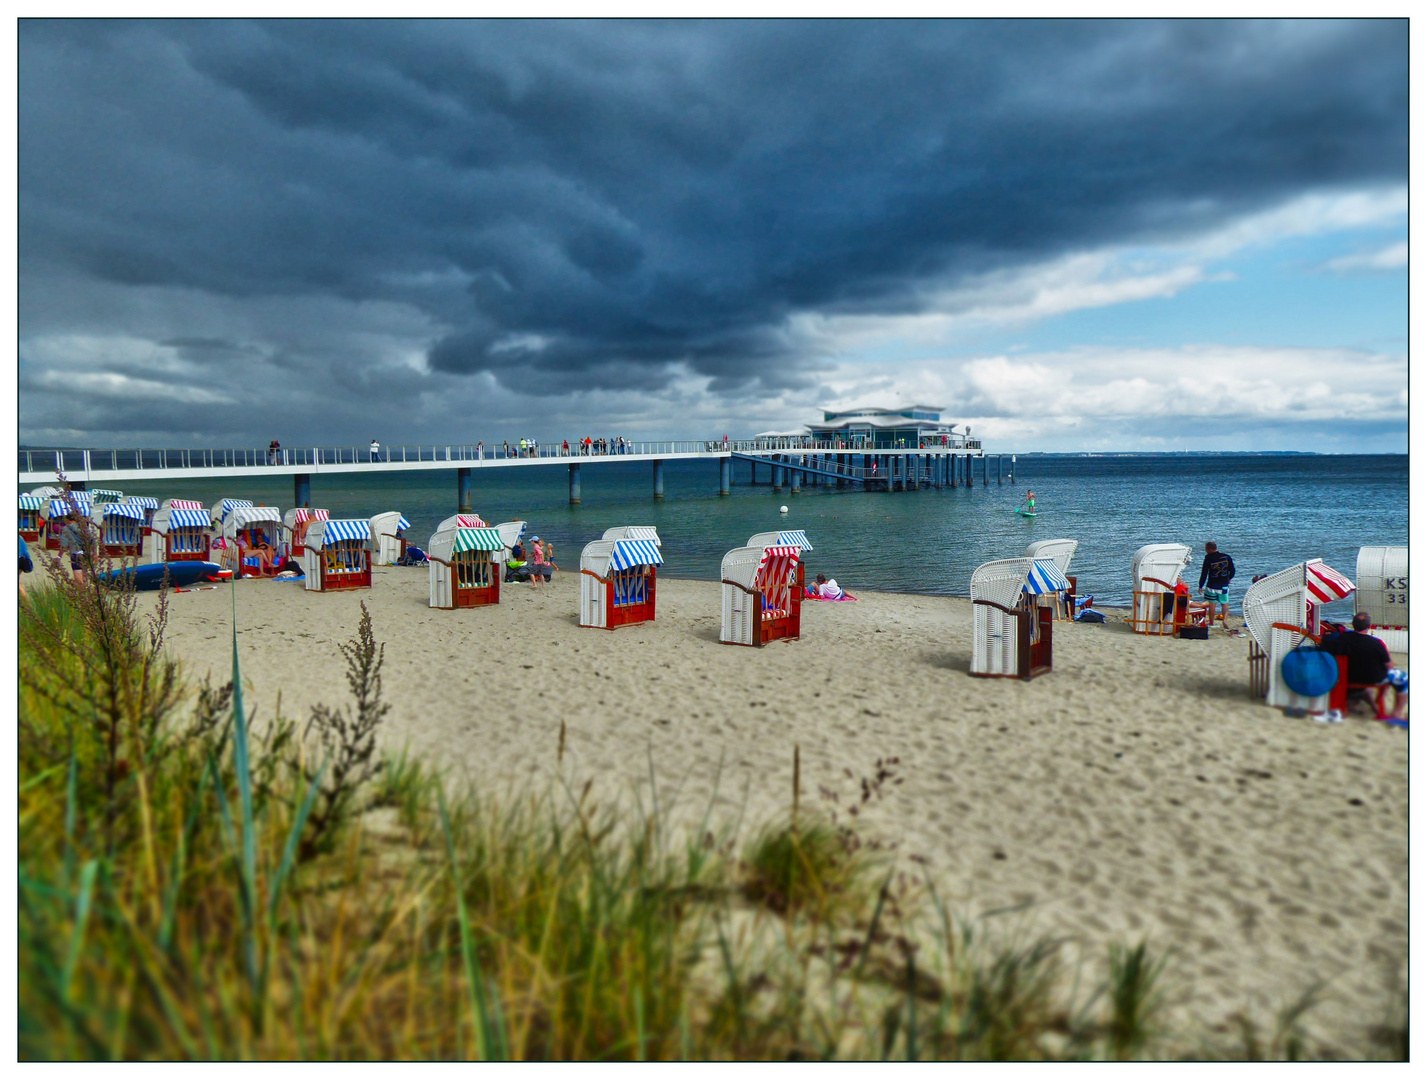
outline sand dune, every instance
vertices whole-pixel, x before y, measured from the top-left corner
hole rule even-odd
[[[1333,727],[1287,718],[1247,697],[1246,639],[1219,635],[1204,643],[1136,637],[1121,623],[1057,626],[1056,671],[1031,683],[970,678],[971,608],[966,600],[868,593],[859,604],[805,604],[803,639],[756,650],[717,644],[719,587],[709,582],[661,580],[658,624],[609,632],[576,626],[577,576],[565,573],[544,591],[508,585],[500,607],[455,613],[429,610],[425,570],[379,568],[368,594],[305,594],[298,583],[243,582],[238,585],[239,643],[252,704],[302,717],[313,702],[346,700],[337,642],[354,634],[360,599],[366,600],[387,653],[386,691],[395,706],[384,736],[497,790],[553,776],[560,720],[568,722],[567,768],[594,779],[606,797],[626,797],[655,770],[663,801],[701,815],[723,761],[715,814],[761,821],[788,807],[792,748],[801,745],[805,805],[817,805],[821,787],[848,804],[878,758],[898,757],[902,780],[862,814],[863,828],[927,859],[943,888],[970,914],[1021,903],[1036,928],[1070,936],[1098,958],[1111,937],[1173,947],[1176,1009],[1210,1026],[1241,1010],[1268,1027],[1278,1009],[1319,979],[1332,980],[1309,1025],[1345,1055],[1368,1052],[1366,1030],[1386,1017],[1389,978],[1408,953],[1408,737],[1362,719]],[[172,597],[171,645],[192,674],[226,677],[230,664],[230,600],[227,588]]]

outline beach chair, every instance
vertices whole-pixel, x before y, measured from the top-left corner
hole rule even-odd
[[[1384,641],[1390,652],[1409,652],[1409,554],[1407,546],[1373,546],[1360,548],[1357,557],[1355,607],[1357,613],[1367,613],[1371,621],[1370,632]]]
[[[364,519],[329,519],[325,520],[310,520],[307,524],[303,555],[304,585],[306,591],[342,591],[372,587],[372,549],[370,520]]]
[[[373,516],[369,522],[374,555],[373,560],[375,565],[395,565],[406,552],[407,542],[404,533],[411,527],[409,522],[399,511],[392,511]]]
[[[1320,636],[1319,610],[1322,604],[1346,598],[1356,590],[1351,581],[1318,558],[1290,567],[1251,584],[1245,596],[1243,608],[1246,627],[1252,641],[1250,652],[1250,693],[1261,694],[1269,705],[1296,707],[1319,713],[1328,707],[1328,694],[1310,697],[1298,695],[1288,688],[1281,676],[1282,659],[1305,640],[1318,641]]]
[[[499,530],[488,527],[457,526],[438,530],[432,536],[427,548],[429,563],[429,607],[449,610],[499,604],[502,563],[499,556],[504,546]]]
[[[127,504],[137,506],[144,512],[143,530],[146,537],[152,526],[152,522],[155,514],[160,505],[158,500],[149,496],[141,496],[127,495],[121,501]]]
[[[287,550],[282,513],[276,506],[229,505],[221,517],[221,538],[224,542],[223,559],[237,576],[270,577],[278,572]],[[214,507],[213,516],[218,517],[219,509]]]
[[[793,545],[742,546],[726,553],[721,565],[722,599],[720,642],[760,647],[772,640],[799,638],[802,590],[798,585],[799,548]]]
[[[155,513],[144,546],[144,558],[147,563],[193,561],[208,562],[212,551],[211,517],[208,511],[197,502],[172,500],[160,506]]]
[[[42,497],[31,494],[20,494],[18,498],[18,533],[29,545],[38,542],[43,528],[42,513],[46,507],[46,502]]]
[[[804,530],[782,530],[754,534],[747,542],[747,547],[793,546],[798,548],[800,554],[798,559],[796,586],[801,596],[805,594],[805,564],[801,553],[814,550]]]
[[[1181,584],[1181,574],[1190,561],[1191,550],[1188,546],[1176,543],[1146,544],[1136,552],[1132,560],[1133,596],[1131,627],[1135,633],[1165,636],[1171,635],[1188,621],[1188,589],[1176,596],[1176,587]]]
[[[142,554],[145,512],[140,506],[118,502],[112,502],[94,506],[91,518],[99,531],[100,553],[105,558],[139,558]]]
[[[301,563],[305,546],[304,537],[314,522],[330,520],[330,515],[328,510],[302,507],[287,511],[283,517],[283,524],[288,531],[291,557]]]
[[[1053,670],[1053,609],[1039,604],[1039,598],[1068,590],[1069,583],[1052,558],[1021,557],[984,563],[974,571],[969,585],[973,606],[973,647],[971,669],[972,676],[1030,679]]]
[[[1070,564],[1079,542],[1072,539],[1050,539],[1032,542],[1024,551],[1027,558],[1051,558],[1069,584],[1069,588],[1041,598],[1040,605],[1051,607],[1057,619],[1073,620],[1075,615],[1076,587],[1076,578],[1069,574]]]
[[[66,495],[62,493],[49,499],[41,515],[43,519],[42,539],[45,550],[57,551],[61,548],[60,537],[69,514],[76,511],[80,516],[92,518],[94,507],[89,493],[82,491],[72,491]]]
[[[93,488],[90,492],[93,502],[98,505],[102,505],[110,503],[115,503],[124,501],[124,492],[113,489]]]
[[[662,560],[657,534],[651,537],[646,534],[642,538],[603,539],[587,544],[581,554],[581,573],[580,626],[610,629],[654,620],[657,570]],[[649,527],[634,527],[653,533]]]

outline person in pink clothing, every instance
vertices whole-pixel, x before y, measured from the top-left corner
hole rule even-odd
[[[530,578],[532,588],[537,588],[546,580],[544,568],[546,559],[539,537],[537,536],[532,538],[528,546],[531,573]]]

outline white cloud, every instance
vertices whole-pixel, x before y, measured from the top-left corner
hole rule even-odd
[[[1248,216],[1181,246],[1185,252],[1198,259],[1221,259],[1247,248],[1266,245],[1287,239],[1355,229],[1386,226],[1405,219],[1408,208],[1408,190],[1405,185],[1386,188],[1342,193],[1304,195],[1273,209]]]
[[[986,328],[1025,325],[1079,310],[1108,307],[1150,299],[1169,299],[1203,282],[1233,280],[1233,272],[1210,269],[1210,265],[1247,249],[1294,238],[1346,230],[1390,226],[1406,218],[1407,188],[1394,187],[1386,189],[1302,196],[1276,208],[1244,217],[1225,227],[1184,242],[1151,247],[1124,246],[1074,253],[1030,266],[984,274],[945,288],[925,290],[914,314],[833,315],[802,311],[788,319],[787,335],[809,349],[834,354],[878,347],[891,341],[928,344],[948,342]],[[1334,269],[1384,269],[1406,264],[1406,242],[1365,258],[1366,262],[1330,266]]]
[[[822,406],[925,401],[945,406],[944,419],[971,426],[978,435],[1012,449],[1067,449],[1207,446],[1213,440],[1273,431],[1276,448],[1309,448],[1322,437],[1341,435],[1346,427],[1381,426],[1387,439],[1401,440],[1407,420],[1407,357],[1354,350],[1195,345],[1160,349],[1070,349],[1064,351],[909,361],[849,361],[839,364],[820,388],[821,396],[805,395],[801,409],[773,419],[775,424],[802,420]]]
[[[111,400],[169,402],[190,405],[233,405],[233,398],[224,393],[192,385],[134,378],[113,372],[48,371],[39,373],[27,380],[30,388],[67,395],[83,395]]]
[[[1409,244],[1403,241],[1374,252],[1366,252],[1335,258],[1324,265],[1326,270],[1341,273],[1388,271],[1407,267],[1409,259]]]

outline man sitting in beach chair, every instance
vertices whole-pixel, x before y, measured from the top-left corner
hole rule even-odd
[[[1408,702],[1408,673],[1392,665],[1391,655],[1382,640],[1370,634],[1371,616],[1364,611],[1353,616],[1352,631],[1325,638],[1321,644],[1322,651],[1347,658],[1347,679],[1350,704],[1361,702],[1377,707],[1371,695],[1383,693],[1389,685],[1396,692],[1391,720],[1404,721]]]

